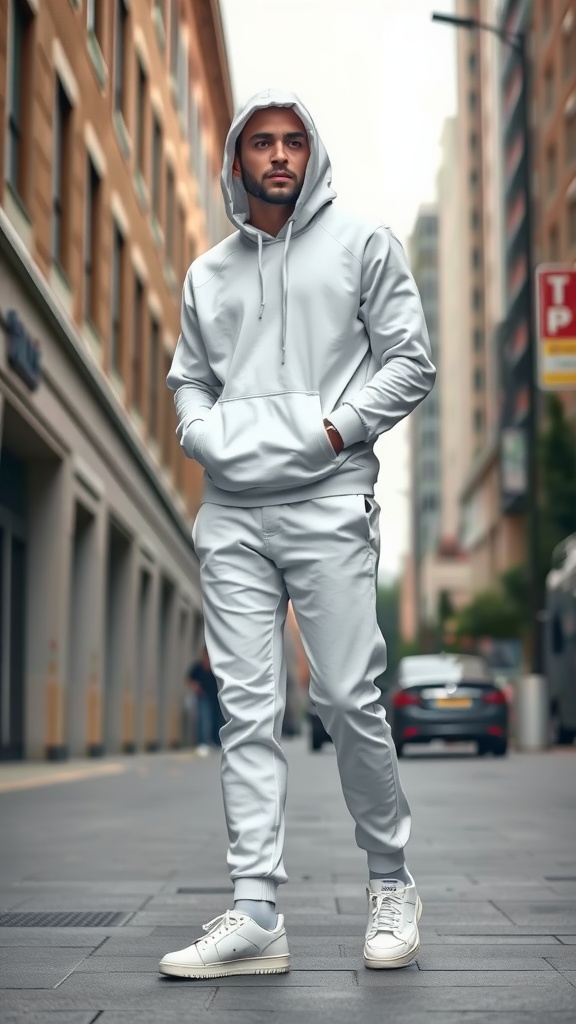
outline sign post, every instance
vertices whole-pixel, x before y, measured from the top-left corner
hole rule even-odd
[[[576,390],[576,268],[561,264],[541,264],[536,269],[538,339],[538,381],[540,389],[548,391],[559,390]]]

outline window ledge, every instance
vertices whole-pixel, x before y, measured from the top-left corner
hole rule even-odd
[[[73,302],[74,298],[72,288],[67,276],[58,263],[53,262],[49,271],[49,282],[55,296],[70,318],[73,319]]]
[[[124,381],[117,370],[113,366],[110,370],[109,378],[114,392],[123,404],[125,403],[126,387]]]
[[[157,5],[155,4],[152,14],[153,22],[158,44],[161,52],[164,52],[166,48],[166,34],[161,11]]]
[[[153,239],[157,247],[160,248],[164,245],[164,235],[159,223],[154,213],[152,213],[150,219],[150,223]]]
[[[95,327],[89,320],[85,320],[82,325],[82,334],[86,341],[89,350],[98,365],[102,366],[102,355],[103,351],[102,344],[102,340]]]
[[[140,170],[136,170],[134,176],[134,183],[140,208],[145,212],[149,211],[150,203],[150,198],[148,188]]]
[[[105,89],[108,77],[108,69],[103,56],[99,42],[94,32],[90,31],[87,34],[87,46],[89,55],[99,84],[101,89]]]
[[[127,160],[130,159],[132,151],[132,146],[129,134],[121,111],[118,110],[114,111],[113,120],[117,138],[123,155]]]
[[[164,262],[164,277],[168,286],[173,293],[178,293],[178,282],[171,263],[166,259]]]
[[[4,208],[8,218],[22,240],[29,252],[32,252],[33,240],[33,226],[30,216],[24,203],[9,181],[5,181]]]

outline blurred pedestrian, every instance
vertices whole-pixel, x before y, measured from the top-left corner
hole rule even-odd
[[[221,742],[219,733],[224,721],[219,702],[217,680],[211,668],[208,652],[205,646],[199,660],[191,665],[187,674],[187,680],[190,689],[196,697],[197,729],[197,753],[201,756],[207,756],[210,752],[211,747],[221,747]]]
[[[335,746],[344,796],[356,824],[356,841],[368,856],[368,919],[363,961],[370,968],[398,968],[412,961],[419,948],[418,927],[421,905],[403,853],[410,833],[410,813],[400,782],[391,732],[374,681],[385,669],[387,651],[376,621],[376,576],[379,551],[378,507],[373,496],[379,466],[373,442],[414,409],[432,388],[435,374],[420,299],[401,246],[388,228],[346,215],[334,203],[330,162],[308,111],[293,94],[269,90],[254,97],[234,119],[225,146],[222,185],[227,213],[237,231],[193,262],[184,283],[181,334],[167,382],[175,392],[179,438],[186,454],[205,468],[204,499],[194,525],[194,541],[200,562],[207,643],[226,722],[222,730],[222,779],[229,843],[228,863],[234,884],[234,907],[206,925],[207,936],[161,960],[160,971],[189,978],[288,971],[289,955],[283,917],[275,913],[276,887],[287,880],[283,859],[287,763],[280,744],[286,672],[281,635],[290,596],[310,666],[310,695]],[[344,120],[341,129],[355,149],[366,144]],[[366,166],[366,174],[379,174],[378,167]]]

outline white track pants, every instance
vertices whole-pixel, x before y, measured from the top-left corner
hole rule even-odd
[[[275,900],[276,886],[288,880],[283,865],[284,819],[288,767],[280,743],[286,679],[282,634],[288,598],[292,601],[311,672],[310,692],[324,726],[333,738],[345,801],[356,823],[356,844],[367,852],[369,869],[388,875],[401,867],[410,830],[410,812],[399,782],[397,760],[389,727],[374,682],[386,666],[386,648],[376,620],[376,573],[379,549],[378,508],[372,498],[352,494],[249,509],[203,503],[194,526],[194,540],[200,562],[207,648],[218,683],[225,724],[222,730],[222,782],[229,841],[228,863],[235,886],[235,898]]]

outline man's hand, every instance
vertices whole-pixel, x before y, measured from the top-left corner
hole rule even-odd
[[[338,430],[332,425],[328,419],[324,419],[323,422],[333,448],[336,454],[338,454],[344,449],[344,442]]]

